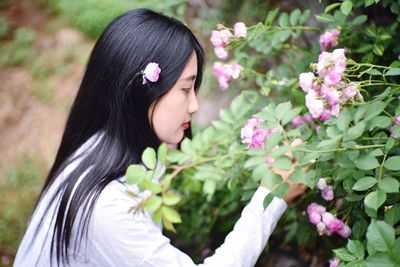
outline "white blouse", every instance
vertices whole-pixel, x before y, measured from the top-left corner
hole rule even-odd
[[[81,249],[71,257],[69,266],[122,266],[173,267],[210,266],[218,267],[231,266],[254,266],[275,226],[287,207],[286,203],[281,199],[275,197],[265,210],[263,206],[264,198],[271,192],[263,187],[259,187],[254,194],[250,202],[243,210],[233,229],[227,236],[223,244],[216,250],[215,254],[205,259],[203,264],[196,265],[190,257],[170,244],[170,240],[163,235],[161,227],[152,221],[152,214],[145,212],[128,212],[136,204],[151,193],[147,191],[140,193],[136,185],[127,185],[124,177],[121,178],[109,183],[101,193],[94,207],[88,230],[88,239],[82,243]],[[56,187],[77,165],[79,161],[76,161],[67,166],[41,200],[30,220],[29,224],[17,253],[14,266],[50,266],[50,247],[54,226],[53,217],[56,213],[56,202],[51,204],[50,209],[44,218],[43,225],[35,236],[35,230],[47,207],[51,198],[55,192]],[[92,147],[93,136],[76,153],[80,153],[86,149]],[[139,198],[133,198],[126,193],[127,189],[139,194]],[[79,178],[83,179],[86,173]]]

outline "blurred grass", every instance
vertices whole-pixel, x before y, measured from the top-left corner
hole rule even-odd
[[[174,16],[180,18],[184,13],[186,9],[186,4],[187,0],[165,0],[163,1],[155,0],[86,0],[47,0],[50,7],[70,19],[72,24],[87,35],[92,38],[98,37],[105,27],[117,16],[131,9],[142,7],[154,9],[153,10],[162,12],[167,15]]]
[[[35,202],[39,194],[44,180],[45,172],[44,163],[34,156],[25,154],[13,165],[7,168],[1,173],[0,186],[1,203],[0,208],[0,252],[6,252],[12,254],[16,252],[28,221],[33,211]]]

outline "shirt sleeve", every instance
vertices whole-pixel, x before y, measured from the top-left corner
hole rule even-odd
[[[259,187],[254,194],[250,202],[243,210],[239,219],[236,223],[233,230],[228,234],[223,244],[217,249],[213,255],[205,259],[202,264],[196,265],[188,255],[171,245],[170,240],[162,234],[161,229],[155,225],[151,219],[151,215],[147,213],[136,213],[132,219],[132,214],[119,212],[114,209],[114,216],[110,216],[109,211],[107,216],[95,216],[95,233],[92,237],[101,236],[101,240],[94,245],[95,251],[98,251],[97,259],[103,258],[102,262],[108,262],[114,266],[134,266],[153,267],[157,266],[174,267],[209,266],[217,267],[254,266],[278,221],[288,206],[282,199],[275,197],[265,210],[263,204],[264,199],[270,192],[267,188]],[[97,244],[107,244],[107,248],[112,250],[112,253],[107,251]]]

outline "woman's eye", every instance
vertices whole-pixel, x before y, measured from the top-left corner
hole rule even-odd
[[[183,91],[187,94],[189,94],[191,88],[182,88]]]

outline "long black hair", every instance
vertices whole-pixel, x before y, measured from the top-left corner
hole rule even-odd
[[[52,263],[53,252],[55,254],[57,263],[69,263],[69,250],[72,246],[74,253],[78,250],[81,242],[87,232],[88,223],[96,201],[106,185],[124,175],[129,164],[140,164],[142,151],[147,147],[157,148],[160,144],[148,116],[151,104],[156,103],[173,87],[194,51],[197,57],[198,69],[195,85],[196,93],[201,83],[204,59],[203,49],[194,35],[184,24],[177,20],[146,9],[135,9],[121,15],[112,21],[105,29],[97,41],[90,56],[79,90],[72,106],[55,160],[48,174],[41,196],[42,197],[65,167],[75,160],[72,156],[76,150],[97,133],[102,133],[96,145],[87,151],[78,165],[60,185],[50,203],[56,200],[56,195],[61,195],[54,217],[55,223],[50,254]],[[154,83],[149,82],[143,85],[140,73],[149,62],[157,62],[162,70],[158,81]],[[73,227],[78,227],[78,237],[72,241]],[[86,170],[90,170],[80,182],[79,178]],[[185,136],[190,136],[190,128],[185,131]],[[83,215],[77,218],[78,212]]]

